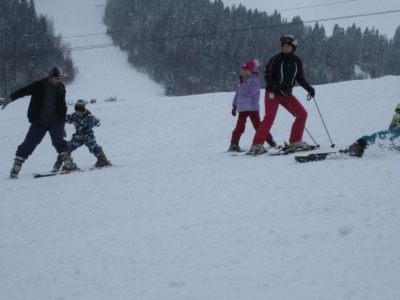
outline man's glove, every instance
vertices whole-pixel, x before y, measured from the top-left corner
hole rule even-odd
[[[87,127],[90,131],[93,127],[93,123],[92,122],[89,122],[87,123]]]
[[[244,82],[244,78],[243,75],[240,75],[238,79],[239,84],[242,84]]]
[[[284,92],[282,90],[280,85],[277,85],[273,86],[273,92],[278,95],[283,97],[287,97],[287,94]]]
[[[237,108],[236,106],[233,106],[232,111],[232,115],[235,116],[236,116],[236,112]]]
[[[308,91],[308,95],[307,100],[312,100],[310,99],[315,97],[315,90],[314,88],[310,86],[307,91]]]
[[[0,100],[0,105],[2,105],[2,109],[4,109],[8,104],[12,102],[12,101],[11,97],[8,97],[2,100]]]

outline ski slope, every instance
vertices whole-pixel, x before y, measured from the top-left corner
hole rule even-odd
[[[47,135],[24,165],[17,180],[8,179],[17,147],[23,140],[29,126],[26,116],[29,98],[19,99],[0,111],[0,181],[1,189],[0,212],[0,300],[59,299],[105,300],[114,299],[218,300],[225,299],[333,300],[338,299],[365,300],[389,300],[398,299],[400,228],[397,167],[400,156],[375,146],[368,148],[364,157],[333,160],[307,164],[296,164],[292,157],[266,157],[231,156],[226,152],[236,120],[230,113],[234,93],[220,93],[181,97],[165,97],[162,88],[126,64],[126,54],[113,47],[73,52],[73,58],[80,70],[76,82],[66,87],[68,100],[97,98],[97,104],[88,104],[88,109],[101,120],[101,126],[95,129],[96,139],[116,168],[37,179],[32,178],[33,173],[50,170],[57,155]],[[388,76],[380,79],[348,82],[316,86],[316,99],[336,149],[344,148],[360,137],[388,127],[396,105],[400,102],[400,77]],[[41,0],[37,2],[37,11],[54,16],[56,32],[67,36],[106,31],[101,21],[103,0],[55,2]],[[306,92],[299,87],[293,90],[309,113],[307,128],[323,151],[332,149],[315,104],[306,100]],[[279,143],[288,139],[293,118],[281,108],[271,132]],[[84,146],[72,153],[80,169],[95,164],[95,159]],[[106,35],[98,35],[79,39],[69,39],[73,47],[87,43],[112,43]],[[250,147],[254,131],[250,124],[241,141],[241,147]],[[103,102],[109,96],[117,96],[117,102]],[[75,129],[67,125],[68,139]],[[304,140],[313,143],[305,133]]]

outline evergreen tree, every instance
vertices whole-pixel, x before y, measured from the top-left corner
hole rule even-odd
[[[395,75],[400,75],[400,67],[399,69],[400,63],[400,25],[396,30],[394,36],[394,37],[390,42],[388,48],[388,52],[387,59],[385,64],[388,71],[388,74]]]
[[[55,36],[52,22],[45,17],[37,15],[35,5],[33,0],[6,0],[0,2],[0,37],[2,42],[0,45],[0,96],[8,95],[14,90],[33,81],[45,76],[50,68],[56,65],[64,69],[65,74],[64,81],[68,83],[74,79],[75,73],[75,69],[68,50],[68,45],[63,43],[61,36]]]
[[[224,7],[222,0],[198,0],[194,1],[180,0],[107,0],[104,20],[108,28],[108,32],[116,45],[127,51],[129,62],[138,69],[149,74],[153,80],[165,85],[168,95],[184,95],[209,92],[232,91],[236,88],[237,77],[240,73],[240,64],[249,59],[258,59],[261,64],[259,71],[263,72],[263,67],[273,55],[281,51],[279,40],[282,35],[294,34],[299,40],[298,54],[302,57],[307,77],[311,84],[320,84],[355,79],[355,65],[359,66],[364,71],[376,76],[382,76],[400,68],[389,64],[388,59],[397,53],[399,36],[389,41],[377,31],[367,29],[363,32],[354,25],[346,29],[335,26],[331,37],[326,36],[324,27],[317,23],[312,27],[305,25],[299,16],[294,17],[290,23],[276,11],[270,15],[264,12],[248,10],[243,5]],[[173,77],[174,88],[170,88]]]

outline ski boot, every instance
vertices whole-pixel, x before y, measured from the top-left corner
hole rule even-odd
[[[268,145],[272,148],[276,148],[277,147],[277,143],[272,139],[266,141]]]
[[[52,172],[55,173],[59,172],[59,171],[62,166],[64,162],[64,161],[61,154],[60,153],[57,157],[57,159],[53,167],[53,168]]]
[[[354,143],[351,145],[350,145],[348,149],[340,150],[340,153],[343,153],[350,156],[361,157],[363,156],[365,148],[366,148],[366,144],[365,140],[359,139]]]
[[[111,162],[108,160],[103,151],[97,156],[97,161],[94,166],[96,168],[101,168],[109,166],[112,166]]]
[[[300,141],[292,143],[290,142],[288,145],[289,148],[293,150],[311,150],[312,148],[309,144],[303,141]]]
[[[249,152],[245,153],[248,155],[260,155],[268,152],[264,147],[262,144],[258,144],[256,145],[252,145],[249,151]]]
[[[17,179],[23,163],[25,162],[25,159],[22,158],[17,156],[14,160],[14,163],[10,173],[10,178],[15,179]]]
[[[64,163],[62,169],[62,171],[70,171],[79,170],[79,169],[75,163],[74,163],[72,158],[70,152],[66,151],[62,153],[60,153],[61,159],[62,159]]]
[[[241,149],[237,143],[232,143],[229,148],[228,151],[231,152],[240,152],[241,150]]]

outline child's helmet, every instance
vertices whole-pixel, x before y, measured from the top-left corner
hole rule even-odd
[[[86,101],[79,99],[81,100],[78,100],[75,104],[75,110],[78,111],[84,112],[86,109],[85,107],[87,103]]]
[[[396,113],[400,113],[400,103],[396,106],[395,111]]]

